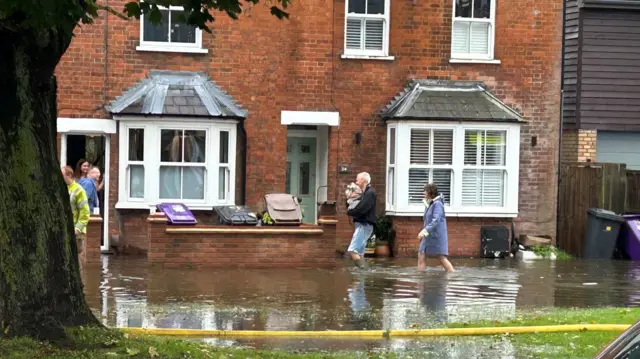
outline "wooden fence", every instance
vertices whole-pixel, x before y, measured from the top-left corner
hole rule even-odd
[[[640,213],[640,171],[635,171],[627,170],[627,199],[625,207],[625,211],[628,213]]]
[[[559,207],[558,226],[558,244],[561,249],[575,256],[582,256],[584,235],[588,208],[601,208],[620,213],[632,212],[640,208],[640,172],[627,171],[625,164],[605,163],[563,163],[560,169],[559,195],[558,202]]]

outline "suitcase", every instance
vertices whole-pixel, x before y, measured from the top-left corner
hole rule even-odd
[[[253,213],[247,206],[241,206],[230,205],[226,206],[218,206],[214,207],[218,220],[218,224],[225,225],[248,226],[256,226],[258,222],[258,219],[255,213]]]
[[[275,225],[302,225],[302,212],[298,201],[296,197],[285,193],[271,193],[273,194],[268,194],[264,197],[268,213]]]
[[[177,225],[193,225],[197,224],[197,221],[192,213],[187,206],[181,203],[161,203],[156,205],[156,209],[161,212],[165,213],[167,220],[168,224]]]
[[[504,258],[509,256],[510,246],[510,241],[509,230],[503,226],[482,226],[480,231],[481,237],[480,247],[481,253],[481,257],[486,258]]]

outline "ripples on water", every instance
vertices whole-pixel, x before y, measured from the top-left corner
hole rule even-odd
[[[629,262],[546,261],[520,262],[509,260],[455,260],[458,272],[447,274],[437,267],[429,267],[426,273],[418,273],[414,261],[382,261],[372,266],[370,271],[360,271],[339,261],[336,270],[307,269],[239,270],[167,270],[147,267],[145,259],[122,258],[103,256],[102,266],[84,268],[83,278],[88,303],[107,325],[121,327],[175,328],[238,330],[341,330],[426,328],[441,327],[447,324],[483,320],[507,320],[515,317],[517,308],[616,306],[640,306],[640,266]],[[218,345],[246,345],[270,348],[318,350],[322,349],[337,350],[354,347],[365,348],[432,350],[436,347],[446,347],[450,354],[447,358],[457,358],[455,352],[468,353],[468,345],[482,346],[482,340],[452,339],[441,338],[425,340],[395,339],[391,341],[282,339],[263,341],[258,339],[241,341],[213,339],[209,341]],[[492,352],[499,351],[501,357],[512,357],[509,342],[495,344],[495,339],[488,339]]]

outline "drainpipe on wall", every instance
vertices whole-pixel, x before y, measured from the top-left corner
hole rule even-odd
[[[558,223],[559,223],[560,213],[560,208],[559,204],[561,179],[560,174],[560,169],[562,158],[562,135],[563,129],[564,95],[564,82],[565,60],[566,16],[566,4],[567,0],[563,0],[562,19],[562,31],[561,60],[561,80],[560,103],[559,129],[558,148],[558,159],[556,171],[557,173],[556,210],[556,247],[558,247],[560,230]]]
[[[246,193],[246,187],[247,181],[246,177],[247,173],[247,145],[248,139],[246,131],[244,125],[244,119],[239,120],[239,127],[243,137],[242,146],[243,155],[242,158],[242,184],[241,188],[242,204],[245,205],[247,204]]]

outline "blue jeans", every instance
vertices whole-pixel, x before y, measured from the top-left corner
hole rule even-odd
[[[365,250],[367,240],[371,237],[374,227],[370,224],[360,223],[354,222],[355,228],[351,242],[348,248],[348,252],[353,252],[357,253],[362,256]]]

